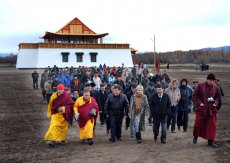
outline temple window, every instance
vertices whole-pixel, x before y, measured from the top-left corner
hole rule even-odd
[[[63,52],[61,53],[62,57],[62,62],[68,62],[68,60],[69,52]]]
[[[97,54],[99,53],[95,52],[91,52],[90,54],[91,58],[91,62],[97,62]]]
[[[77,62],[83,62],[83,57],[84,53],[82,52],[79,52],[75,53],[76,55]]]

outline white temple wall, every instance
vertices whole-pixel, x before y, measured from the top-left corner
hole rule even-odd
[[[39,68],[37,67],[38,59],[37,61],[38,57],[38,49],[19,49],[17,59],[16,68]]]
[[[19,57],[17,61],[17,68],[45,68],[49,66],[53,67],[53,65],[57,65],[59,67],[64,67],[68,66],[69,67],[71,66],[78,67],[79,65],[84,66],[99,66],[99,64],[105,64],[110,67],[115,66],[117,67],[122,65],[123,62],[125,67],[132,67],[133,63],[131,54],[130,49],[56,49],[40,48],[38,49],[20,49],[19,52]],[[68,62],[62,62],[62,52],[67,52],[69,53],[68,58]],[[77,53],[84,53],[83,58],[83,62],[77,62],[76,52]],[[90,53],[97,53],[97,57],[96,58],[97,62],[91,62],[91,57]]]

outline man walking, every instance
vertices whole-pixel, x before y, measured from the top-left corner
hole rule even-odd
[[[33,73],[32,72],[33,86],[34,90],[37,89],[38,89],[38,83],[39,75],[35,69]]]
[[[157,139],[159,132],[159,128],[161,124],[161,143],[165,144],[166,142],[166,132],[168,112],[169,112],[171,104],[168,94],[163,93],[163,90],[162,85],[158,84],[156,88],[157,93],[153,95],[152,99],[150,103],[150,113],[153,118],[153,126],[154,140],[157,141]]]
[[[121,87],[117,85],[115,85],[113,91],[113,93],[109,95],[106,101],[105,106],[105,112],[107,117],[109,117],[111,124],[111,136],[110,140],[111,142],[115,142],[115,138],[117,138],[117,140],[121,140],[121,132],[123,117],[128,115],[129,103],[127,98],[125,94],[121,93]]]
[[[105,124],[106,117],[104,108],[106,100],[109,94],[109,92],[110,91],[106,90],[105,86],[106,88],[105,84],[101,84],[100,87],[100,91],[98,93],[98,100],[99,108],[100,118],[100,122],[102,126]]]
[[[52,77],[48,77],[48,79],[45,83],[44,86],[45,92],[46,90],[46,95],[47,103],[49,103],[50,99],[51,95],[52,97],[53,91],[51,85],[52,85],[51,78]]]

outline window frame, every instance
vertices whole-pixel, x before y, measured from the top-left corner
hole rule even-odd
[[[92,52],[88,53],[90,54],[90,61],[93,62],[97,62],[97,57],[98,53],[96,52]],[[93,60],[94,58],[92,57],[95,57],[95,60]]]
[[[61,52],[62,58],[62,62],[66,62],[64,63],[69,62],[69,54],[71,53],[67,52]],[[63,58],[66,57],[68,58]],[[66,59],[66,60],[65,61],[65,59]]]
[[[83,62],[83,57],[84,53],[82,52],[77,52],[75,53],[76,57],[76,62],[80,62],[78,63]],[[77,57],[80,57],[80,60],[78,60],[79,58]]]

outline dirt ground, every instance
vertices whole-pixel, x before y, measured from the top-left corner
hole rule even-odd
[[[59,145],[55,148],[48,148],[43,139],[44,136],[49,126],[49,121],[46,117],[47,103],[42,99],[41,90],[32,90],[32,83],[31,74],[33,70],[17,70],[11,67],[0,66],[0,163],[19,162],[74,162],[87,162],[134,163],[148,162],[165,163],[183,162],[186,163],[196,163],[200,162],[205,163],[217,162],[219,163],[230,162],[230,112],[229,108],[230,104],[229,96],[230,88],[230,66],[226,65],[210,65],[211,69],[221,81],[225,94],[223,101],[223,106],[218,114],[217,135],[217,144],[219,145],[217,149],[207,147],[207,141],[200,138],[195,146],[192,142],[192,135],[194,120],[194,113],[190,113],[189,132],[178,131],[174,134],[167,132],[167,144],[163,144],[153,141],[152,127],[146,123],[146,130],[143,134],[143,143],[137,144],[133,138],[130,138],[130,132],[125,130],[123,126],[122,135],[123,141],[114,143],[108,141],[110,135],[106,134],[105,126],[96,125],[96,135],[94,141],[94,145],[90,146],[86,144],[80,144],[78,136],[79,129],[76,123],[68,130],[67,141],[65,145]],[[170,65],[170,70],[166,70],[170,76],[178,79],[187,78],[191,84],[195,80],[204,81],[209,72],[197,72],[191,67],[184,65],[176,66]],[[42,70],[37,71],[42,72]]]

